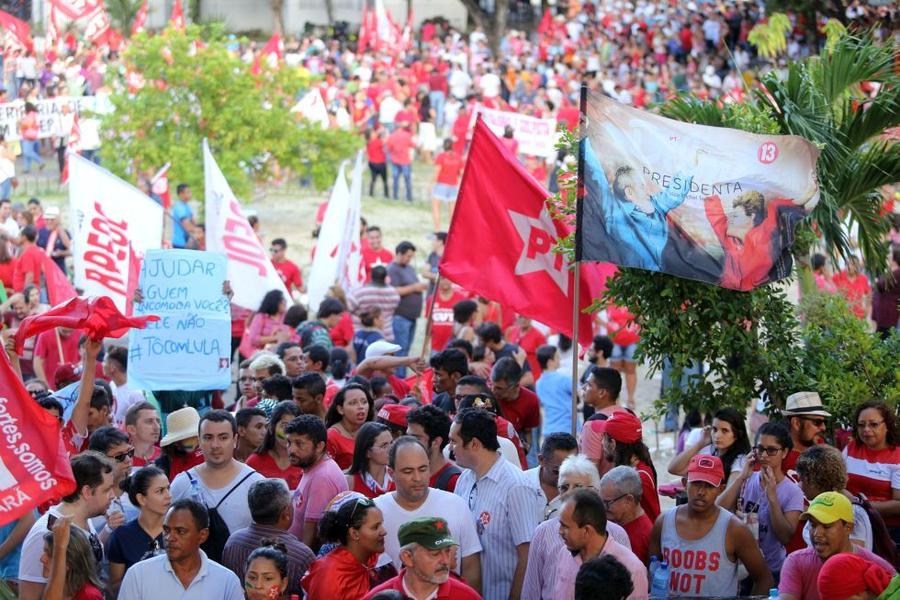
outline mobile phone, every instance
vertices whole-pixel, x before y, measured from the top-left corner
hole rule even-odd
[[[53,527],[58,518],[57,516],[51,513],[52,514],[48,514],[47,525],[47,529],[51,531]]]

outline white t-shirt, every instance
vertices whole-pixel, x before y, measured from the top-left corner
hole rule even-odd
[[[238,475],[224,487],[213,490],[209,489],[197,475],[196,468],[192,468],[177,475],[171,485],[171,496],[173,501],[191,497],[191,482],[188,475],[199,481],[204,500],[208,508],[216,507],[222,499],[239,481],[243,480],[240,484],[217,509],[219,514],[227,525],[230,533],[249,526],[252,522],[248,501],[248,494],[250,486],[264,477],[247,465],[242,465]]]
[[[385,541],[385,552],[379,559],[379,565],[393,562],[398,570],[403,567],[400,557],[400,546],[398,538],[398,532],[401,525],[413,519],[427,517],[440,517],[447,521],[451,536],[459,545],[459,556],[463,558],[482,551],[481,545],[472,515],[463,499],[455,494],[430,487],[426,501],[416,510],[408,511],[400,507],[394,499],[394,492],[377,497],[374,501],[383,514],[383,524],[387,534]],[[458,561],[458,572],[461,561]]]
[[[486,73],[479,78],[479,85],[485,98],[493,98],[499,96],[501,88],[501,81],[498,75],[491,73]]]
[[[397,99],[392,96],[386,96],[381,102],[379,113],[379,122],[383,124],[390,124],[394,123],[396,115],[403,107],[401,103]]]
[[[61,516],[59,509],[60,505],[56,505],[51,508],[36,521],[27,534],[23,543],[20,557],[18,579],[22,581],[45,584],[48,580],[43,575],[43,567],[40,561],[44,546],[44,535],[49,531],[47,524],[49,515],[52,514],[57,517]],[[86,534],[97,534],[93,526],[88,520],[89,531],[81,530]]]
[[[116,404],[115,411],[115,421],[117,426],[124,427],[124,423],[127,411],[131,406],[146,399],[144,395],[141,391],[131,389],[127,383],[121,386],[117,386],[113,383],[111,383],[114,392]]]

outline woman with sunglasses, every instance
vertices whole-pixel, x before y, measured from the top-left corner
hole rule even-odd
[[[374,402],[368,390],[363,386],[357,383],[350,383],[337,393],[325,416],[325,424],[328,429],[326,448],[328,453],[335,461],[342,470],[348,469],[353,461],[356,437],[363,424],[374,420]]]
[[[126,571],[134,564],[164,551],[163,520],[171,502],[169,481],[166,475],[160,468],[151,465],[140,468],[123,483],[132,505],[139,507],[140,512],[137,518],[114,530],[108,542],[109,576],[109,588],[114,595],[117,591]]]
[[[44,548],[40,559],[47,582],[42,598],[46,600],[103,600],[102,584],[98,576],[99,570],[87,535],[78,528],[71,526],[72,517],[64,516],[57,519],[50,532],[44,534]]]
[[[367,594],[376,582],[369,576],[375,567],[378,557],[384,550],[385,531],[382,514],[371,499],[357,492],[348,491],[339,493],[332,501],[318,524],[319,540],[338,544],[333,550],[313,563],[301,583],[307,597],[312,599],[338,597],[344,600],[358,600]]]
[[[671,460],[668,469],[670,474],[678,476],[685,476],[691,459],[697,454],[717,456],[721,459],[727,478],[727,482],[737,475],[743,468],[747,454],[750,450],[750,442],[746,427],[746,415],[734,408],[727,407],[715,412],[711,427],[705,429],[697,442],[691,445],[686,445],[685,449]]]
[[[786,476],[783,470],[783,463],[793,444],[789,431],[782,423],[770,422],[761,426],[758,432],[758,444],[752,451],[739,474],[717,500],[718,505],[732,512],[747,515],[748,526],[753,524],[753,514],[757,515],[759,546],[777,584],[786,554],[785,545],[789,543],[797,528],[800,516],[804,508],[804,495],[799,485]],[[759,471],[753,471],[758,465]]]
[[[395,489],[394,484],[387,470],[389,452],[393,438],[390,430],[386,425],[376,422],[369,422],[362,425],[356,437],[354,453],[352,463],[346,474],[349,489],[373,499]]]
[[[302,470],[298,467],[291,465],[288,453],[288,443],[284,428],[293,418],[302,414],[299,407],[294,401],[280,401],[272,411],[267,427],[266,435],[261,446],[247,458],[246,464],[254,469],[267,478],[280,478],[285,480],[290,490],[295,490],[302,476]]]
[[[873,506],[882,516],[894,542],[900,541],[900,450],[897,446],[896,417],[894,409],[879,401],[870,401],[861,404],[856,410],[853,420],[854,428],[853,437],[843,452],[847,466],[848,478],[847,489],[854,495],[864,494]]]

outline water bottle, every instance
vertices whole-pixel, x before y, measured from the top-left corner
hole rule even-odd
[[[200,483],[198,479],[195,478],[190,480],[191,486],[191,490],[190,494],[192,499],[202,505],[205,505],[201,488]]]
[[[656,599],[668,597],[669,581],[669,571],[667,561],[662,561],[654,572],[651,583],[650,597]]]
[[[648,572],[649,572],[649,579],[652,583],[655,573],[659,566],[659,558],[655,555],[651,556]]]
[[[779,592],[778,588],[771,588],[769,592],[769,594],[768,598],[771,600],[778,600],[779,596]]]

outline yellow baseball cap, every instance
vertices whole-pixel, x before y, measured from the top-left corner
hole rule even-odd
[[[820,494],[813,499],[808,508],[801,516],[801,520],[805,520],[812,516],[819,522],[828,525],[840,520],[852,524],[854,520],[853,510],[850,502],[841,492],[829,491]]]

